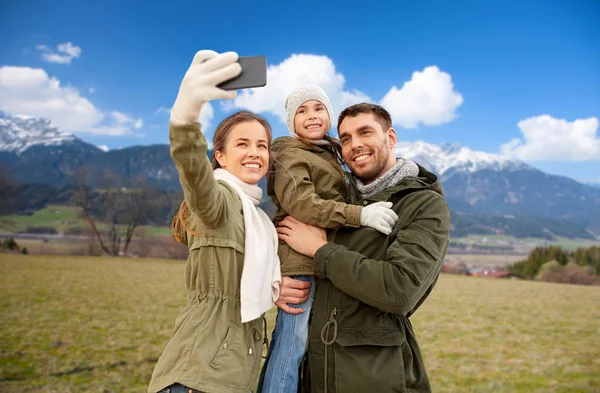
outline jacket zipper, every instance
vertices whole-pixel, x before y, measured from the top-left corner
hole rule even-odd
[[[337,331],[338,327],[336,317],[339,311],[339,310],[335,305],[330,314],[330,318],[324,326],[321,332],[321,340],[325,346],[324,365],[324,393],[328,393],[328,358],[329,346],[334,344],[337,337]],[[331,326],[333,326],[333,337],[328,341],[329,331]]]

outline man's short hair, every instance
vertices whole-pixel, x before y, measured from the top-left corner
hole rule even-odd
[[[390,114],[386,109],[381,106],[375,104],[367,103],[359,103],[346,108],[339,114],[337,128],[339,133],[340,126],[345,117],[355,117],[362,113],[373,113],[376,119],[381,125],[384,131],[386,131],[392,127],[392,123]]]

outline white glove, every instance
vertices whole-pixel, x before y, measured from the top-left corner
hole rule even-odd
[[[179,125],[194,123],[198,121],[199,115],[203,105],[209,101],[217,99],[234,99],[238,93],[235,90],[229,91],[221,89],[216,86],[223,82],[238,76],[241,72],[241,67],[238,62],[238,54],[234,52],[228,52],[220,54],[210,50],[204,50],[197,52],[181,83],[178,95],[171,111],[171,122]]]
[[[390,234],[398,218],[397,214],[390,208],[394,205],[390,202],[377,202],[362,208],[360,218],[360,224],[363,226],[369,226],[387,235]]]

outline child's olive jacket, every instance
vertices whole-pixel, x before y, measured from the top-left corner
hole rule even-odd
[[[329,151],[317,146],[309,146],[297,138],[291,137],[280,137],[274,140],[271,149],[273,164],[269,175],[267,192],[278,209],[274,221],[276,226],[285,216],[289,215],[307,224],[325,228],[344,226],[356,228],[360,226],[360,215],[362,207],[344,203],[347,190],[346,178],[340,166]],[[281,264],[281,275],[313,275],[312,259],[296,252],[283,241],[279,241],[278,253]]]
[[[241,202],[236,192],[225,183],[214,179],[213,170],[207,156],[207,142],[200,130],[200,123],[182,126],[170,125],[170,152],[175,163],[184,193],[185,201],[193,214],[188,224],[190,230],[198,233],[185,235],[190,252],[185,267],[185,284],[188,302],[176,319],[172,335],[154,370],[148,392],[155,393],[174,383],[179,383],[200,391],[215,393],[248,393],[256,386],[263,344],[262,317],[242,325],[240,311],[240,288],[244,257],[244,225]]]
[[[363,206],[380,201],[391,201],[399,218],[391,234],[387,236],[369,227],[362,227],[358,229],[338,228],[334,240],[319,248],[314,257],[314,272],[319,277],[309,323],[308,365],[304,369],[304,382],[310,385],[310,392],[346,393],[399,392],[430,392],[431,388],[417,340],[409,318],[429,295],[437,281],[449,241],[450,215],[439,180],[420,166],[419,176],[404,178],[400,183],[370,197],[362,199],[352,178],[349,196],[349,202]]]

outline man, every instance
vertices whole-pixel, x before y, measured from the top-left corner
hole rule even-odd
[[[391,234],[387,236],[368,227],[336,229],[333,242],[327,242],[324,230],[309,226],[288,216],[279,226],[279,237],[300,253],[313,257],[313,271],[319,278],[309,324],[309,339],[307,363],[303,369],[303,390],[313,392],[339,393],[430,392],[431,388],[417,341],[409,318],[428,296],[437,280],[447,248],[450,228],[450,216],[440,183],[436,176],[414,162],[395,157],[396,132],[392,127],[390,114],[381,106],[363,103],[346,108],[339,116],[338,129],[344,160],[351,171],[348,202],[364,206],[381,201],[390,202],[399,218]],[[308,283],[287,278],[283,281],[278,306],[284,310],[296,313],[286,303],[296,304],[306,300]]]

